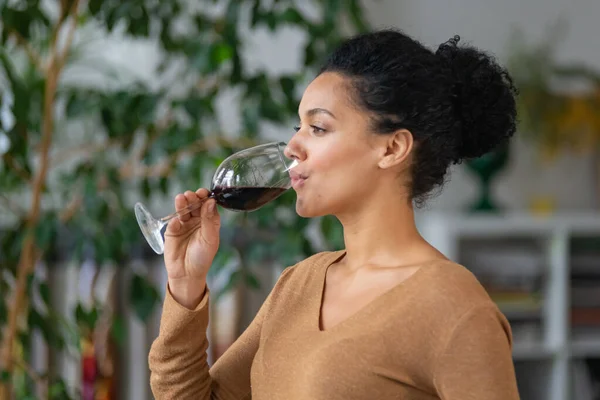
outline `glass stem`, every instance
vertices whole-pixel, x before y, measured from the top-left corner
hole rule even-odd
[[[206,200],[212,198],[212,195],[209,195],[206,199],[195,202],[190,204],[184,208],[179,211],[166,216],[160,219],[160,222],[165,223],[176,217],[179,217],[187,214],[199,208],[204,204]]]

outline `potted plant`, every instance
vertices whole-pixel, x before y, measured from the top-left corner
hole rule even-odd
[[[179,188],[197,188],[225,157],[242,148],[263,142],[262,125],[271,123],[287,129],[293,125],[301,88],[327,51],[346,34],[367,29],[357,0],[325,0],[309,2],[316,13],[306,16],[293,1],[229,0],[205,2],[194,8],[185,0],[147,1],[62,0],[51,5],[36,0],[24,2],[0,2],[0,82],[3,91],[0,95],[0,224],[0,399],[40,397],[54,399],[78,397],[48,365],[40,371],[30,366],[32,333],[39,331],[52,351],[67,349],[80,354],[83,347],[87,372],[90,361],[90,335],[102,322],[119,343],[123,325],[117,316],[105,321],[107,303],[79,304],[70,315],[60,315],[51,300],[57,294],[46,278],[36,273],[41,264],[52,265],[57,259],[92,260],[99,266],[111,263],[122,267],[147,250],[132,211],[135,200],[168,201]],[[252,267],[273,262],[291,263],[314,251],[312,242],[303,234],[309,222],[288,211],[295,199],[290,192],[252,214],[224,214],[222,245],[212,273],[231,265],[223,290],[259,286]],[[302,65],[297,72],[278,74],[248,69],[243,54],[245,44],[242,30],[269,29],[272,33],[285,26],[292,26],[307,38],[302,48]],[[163,78],[157,86],[137,78],[122,86],[119,68],[97,57],[97,38],[116,34],[124,40],[144,40],[154,42],[161,56],[156,73]],[[146,278],[143,268],[127,275],[127,298],[140,320],[146,319],[160,299],[158,289]],[[240,94],[235,100],[241,125],[237,131],[224,136],[216,102],[221,93],[233,90]],[[100,71],[105,85],[92,85],[67,79],[69,69]],[[319,224],[324,236],[339,244],[339,225],[325,217]],[[237,301],[244,303],[243,290]]]
[[[520,134],[538,146],[541,161],[549,161],[565,151],[577,154],[591,154],[594,158],[595,178],[598,198],[600,202],[600,112],[600,72],[582,63],[557,61],[556,48],[564,31],[562,24],[554,24],[545,36],[545,40],[538,43],[529,43],[520,32],[515,33],[511,42],[513,46],[509,61],[509,69],[519,91],[518,102],[518,113],[520,121]]]

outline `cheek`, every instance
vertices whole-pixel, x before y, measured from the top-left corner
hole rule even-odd
[[[347,200],[347,196],[352,195],[358,186],[367,186],[368,181],[373,179],[372,172],[370,166],[372,162],[366,149],[355,144],[352,146],[345,144],[332,149],[326,152],[320,152],[313,157],[311,164],[311,169],[314,173],[315,180],[311,186],[311,198],[316,201],[323,201],[327,203],[343,198]]]

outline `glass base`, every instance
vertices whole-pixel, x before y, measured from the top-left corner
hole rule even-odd
[[[134,208],[137,221],[140,228],[149,245],[158,254],[164,254],[164,240],[161,233],[161,230],[164,224],[154,218],[150,212],[146,209],[144,205],[140,203],[136,203]]]

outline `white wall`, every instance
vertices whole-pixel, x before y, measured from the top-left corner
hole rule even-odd
[[[557,45],[557,59],[562,60],[573,60],[585,62],[600,70],[600,26],[596,23],[600,13],[600,0],[502,0],[456,0],[450,1],[428,0],[364,0],[370,20],[377,27],[397,27],[429,46],[435,47],[458,33],[463,40],[495,54],[501,61],[506,58],[510,33],[513,28],[520,28],[533,42],[542,39],[547,27],[562,18],[567,26],[567,31],[563,41]],[[551,165],[539,165],[535,160],[535,153],[530,145],[517,138],[514,143],[515,150],[513,164],[498,180],[495,190],[498,199],[510,209],[525,209],[533,195],[551,195],[559,208],[568,210],[598,208],[600,200],[597,196],[598,178],[593,176],[593,162],[589,156],[571,155],[562,157]],[[431,208],[454,209],[462,207],[475,196],[476,188],[471,178],[462,167],[457,167],[452,175],[452,179],[440,197],[431,203]]]

